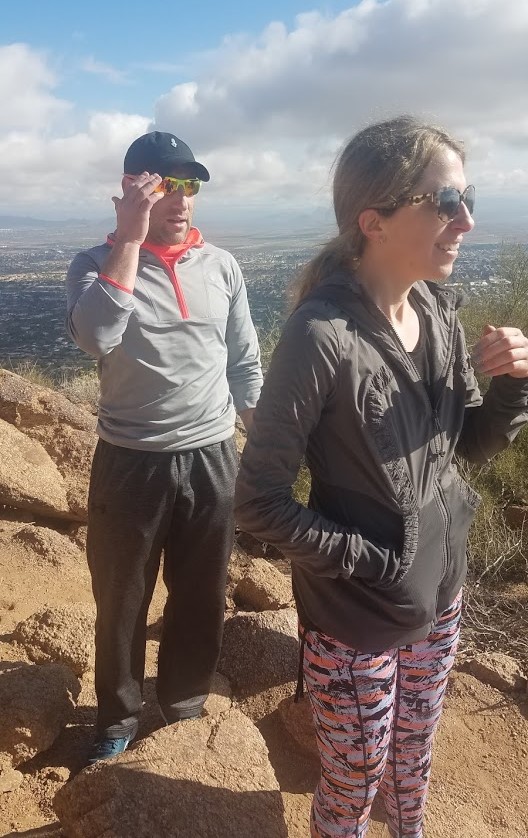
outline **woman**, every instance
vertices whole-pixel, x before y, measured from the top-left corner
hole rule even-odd
[[[312,805],[312,838],[348,838],[366,835],[371,804],[378,788],[383,798],[391,836],[421,836],[432,743],[458,639],[462,586],[466,572],[466,538],[479,498],[456,472],[454,454],[482,464],[508,444],[527,420],[528,341],[518,329],[486,327],[472,359],[476,368],[492,377],[488,393],[481,399],[457,314],[461,294],[437,284],[450,276],[463,236],[473,228],[474,187],[465,184],[463,146],[441,129],[404,117],[367,127],[349,142],[338,161],[334,181],[334,206],[339,233],[305,269],[297,289],[297,303],[274,354],[241,463],[235,508],[240,527],[277,546],[291,559],[294,591],[299,615],[305,679],[312,707],[321,761],[321,777]],[[308,509],[293,499],[291,490],[304,455],[312,477]]]

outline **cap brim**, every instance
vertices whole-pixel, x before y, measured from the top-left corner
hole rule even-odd
[[[171,176],[175,172],[186,177],[197,178],[204,182],[208,182],[210,179],[209,171],[201,164],[195,161],[188,161],[179,163],[173,160],[170,164],[162,167],[162,171],[157,172],[163,177]]]
[[[199,178],[202,182],[208,182],[210,179],[210,175],[207,169],[201,163],[195,162],[196,163],[190,164],[190,168],[195,172],[195,176]]]

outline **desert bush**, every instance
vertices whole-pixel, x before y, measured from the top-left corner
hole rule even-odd
[[[83,405],[95,413],[97,409],[99,398],[99,378],[96,369],[76,374],[64,374],[61,379],[58,388],[62,393],[74,403]]]
[[[520,328],[524,333],[528,333],[528,250],[523,244],[503,244],[500,252],[497,271],[504,283],[496,288],[488,290],[484,296],[470,298],[469,304],[461,308],[459,314],[464,327],[469,347],[473,346],[478,340],[486,323],[496,326],[506,325]]]
[[[54,368],[49,365],[44,366],[33,360],[23,360],[12,364],[8,368],[13,372],[34,384],[56,390],[64,395],[74,403],[80,404],[93,412],[97,411],[99,395],[99,379],[95,368],[87,370],[70,370],[66,371],[62,368]]]
[[[528,504],[528,429],[524,428],[514,442],[484,467],[462,465],[465,477],[484,499],[478,512],[470,534],[469,548],[470,570],[473,577],[506,578],[526,578],[527,566],[525,551],[528,535],[512,529],[506,521],[504,511],[510,503]],[[496,290],[478,298],[472,298],[467,306],[459,311],[470,348],[477,342],[485,324],[515,326],[528,335],[528,249],[520,244],[503,245],[499,258],[498,275],[506,281]],[[477,375],[481,392],[486,393],[490,379],[481,375]]]
[[[283,321],[278,315],[269,317],[266,325],[257,329],[259,343],[260,349],[262,366],[265,374],[269,366],[273,353],[278,342],[282,331]]]
[[[34,384],[45,387],[51,388],[55,388],[55,381],[52,368],[48,366],[44,366],[33,360],[27,359],[10,363],[7,368],[12,372],[24,378]]]

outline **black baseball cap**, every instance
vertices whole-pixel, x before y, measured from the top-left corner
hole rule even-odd
[[[145,171],[151,174],[157,173],[163,177],[169,176],[176,170],[184,167],[191,177],[195,177],[205,182],[210,180],[209,172],[203,165],[196,161],[191,149],[181,139],[170,133],[155,131],[146,134],[135,140],[129,148],[124,158],[124,174],[138,175]]]

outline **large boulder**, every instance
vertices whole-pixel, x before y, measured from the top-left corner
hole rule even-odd
[[[297,619],[296,611],[292,609],[284,609],[279,611],[267,611],[256,613],[247,613],[241,612],[227,619],[225,623],[222,651],[218,670],[228,677],[237,696],[245,696],[295,680],[298,667],[299,655]]]
[[[93,666],[94,652],[95,607],[83,603],[46,608],[34,614],[17,625],[12,638],[23,645],[30,659],[36,663],[61,662],[69,666],[76,675],[80,677]]]
[[[85,409],[72,403],[68,398],[54,390],[33,383],[22,377],[4,369],[0,369],[0,418],[9,423],[25,430],[54,425],[67,425],[79,430],[95,431],[96,419]]]
[[[18,529],[10,538],[29,556],[32,563],[43,568],[51,566],[63,571],[78,573],[85,570],[86,560],[84,553],[79,548],[70,538],[50,528],[28,524]],[[0,535],[0,545],[2,540]]]
[[[469,670],[475,678],[501,691],[522,690],[526,688],[527,681],[517,661],[504,653],[492,652],[478,655],[469,662]]]
[[[32,383],[23,378],[0,368],[0,418],[18,429],[32,439],[40,443],[55,463],[62,477],[71,519],[85,521],[87,514],[87,495],[91,462],[97,439],[95,432],[96,420],[92,414],[54,390]]]
[[[56,663],[39,665],[19,663],[2,663],[0,674],[0,764],[5,768],[15,767],[50,747],[71,718],[80,689],[78,680],[67,666]]]
[[[250,560],[249,565],[239,580],[233,594],[234,603],[245,611],[259,611],[276,610],[291,607],[293,603],[291,580],[278,570],[269,562],[262,558],[255,558]]]
[[[217,717],[229,711],[232,705],[232,693],[231,686],[227,678],[216,672],[213,678],[209,694],[205,702],[204,708],[207,715]]]
[[[301,749],[318,761],[319,757],[316,736],[311,707],[309,698],[305,693],[297,702],[293,696],[290,696],[281,701],[278,707],[279,714],[283,724],[288,732],[301,748]]]
[[[63,478],[72,519],[84,522],[87,518],[87,504],[91,465],[97,440],[96,434],[91,431],[79,430],[66,426],[53,426],[45,430],[41,429],[28,432],[28,435],[38,439],[54,461]]]
[[[99,763],[81,773],[57,792],[54,802],[54,808],[69,838],[131,838],[188,838],[193,835],[202,838],[247,838],[254,835],[260,838],[287,838],[282,799],[262,736],[248,718],[237,710],[231,710],[218,719],[207,717],[162,728],[135,747],[116,758]]]
[[[51,517],[68,518],[72,517],[63,478],[54,462],[41,444],[22,433],[13,426],[0,419],[0,503],[24,509],[31,509],[33,513]]]

